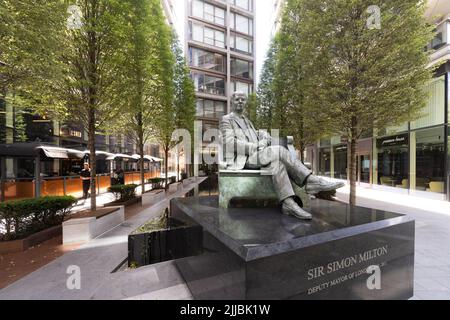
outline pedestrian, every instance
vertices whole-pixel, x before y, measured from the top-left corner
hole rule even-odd
[[[125,183],[125,174],[123,169],[121,168],[120,167],[117,171],[118,181],[120,185],[124,185]]]
[[[91,171],[90,167],[88,163],[84,163],[84,170],[83,168],[80,174],[80,178],[82,179],[83,189],[83,199],[87,200],[89,193],[90,185],[90,181]]]

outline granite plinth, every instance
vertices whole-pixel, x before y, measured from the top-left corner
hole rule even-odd
[[[220,209],[218,196],[175,199],[171,201],[171,216],[195,222],[203,227],[203,253],[197,256],[176,260],[177,267],[185,279],[195,299],[407,299],[413,295],[414,249],[414,220],[406,216],[383,211],[351,206],[342,203],[316,199],[311,200],[312,221],[301,221],[295,218],[283,215],[276,208],[256,209],[236,208]],[[366,272],[369,266],[379,267],[381,289],[368,289],[375,276]]]

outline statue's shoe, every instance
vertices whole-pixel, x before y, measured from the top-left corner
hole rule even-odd
[[[310,220],[312,219],[312,215],[301,208],[296,202],[291,199],[286,199],[288,200],[283,201],[282,208],[282,212],[287,215],[296,217],[297,218],[303,220]]]
[[[305,190],[308,194],[313,195],[315,195],[321,192],[324,192],[336,190],[345,186],[345,183],[341,182],[329,182],[326,180],[322,178],[316,177],[311,178],[313,179],[308,179],[307,184],[306,182]]]

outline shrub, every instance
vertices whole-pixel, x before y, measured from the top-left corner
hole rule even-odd
[[[182,174],[181,172],[181,180],[184,180],[188,178],[188,174],[183,172]]]
[[[119,201],[127,201],[136,198],[136,188],[139,186],[135,184],[130,184],[128,185],[115,185],[108,188],[108,192],[110,192],[114,194],[116,200]]]
[[[60,224],[64,221],[65,217],[69,214],[73,206],[78,201],[73,196],[48,196],[34,199],[14,200],[0,203],[0,224],[4,226],[5,233],[2,239],[6,241],[17,239],[22,239],[32,234]]]
[[[160,178],[153,178],[148,180],[148,182],[152,184],[152,189],[163,189],[163,185],[164,179]]]

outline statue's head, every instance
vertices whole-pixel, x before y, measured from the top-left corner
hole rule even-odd
[[[238,91],[237,91],[235,92],[234,92],[231,99],[232,107],[232,111],[238,113],[238,114],[242,114],[245,110],[245,108],[247,104],[248,99],[246,94],[242,92]]]

